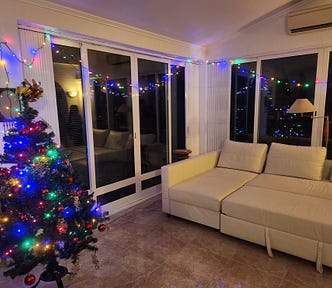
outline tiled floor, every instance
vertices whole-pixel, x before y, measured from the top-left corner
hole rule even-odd
[[[96,270],[91,260],[91,252],[87,251],[83,252],[80,259],[81,268],[77,276],[72,278],[68,275],[63,278],[64,288],[117,288],[192,288],[235,288],[239,287],[248,288],[274,287],[283,288],[325,288],[332,287],[332,269],[325,267],[323,275],[315,271],[315,264],[274,250],[274,258],[269,258],[264,247],[224,235],[213,229],[174,217],[167,217],[161,210],[161,200],[159,196],[118,215],[112,219],[109,231],[97,232],[99,250],[97,254],[100,262],[100,269]],[[4,279],[1,275],[0,282],[0,287],[12,288],[27,287],[22,284],[24,278]],[[38,287],[56,287],[56,283],[49,283],[41,282]],[[71,263],[65,263],[66,267],[71,267]]]

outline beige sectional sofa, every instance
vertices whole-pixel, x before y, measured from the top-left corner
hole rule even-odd
[[[269,147],[265,144],[242,143],[226,140],[221,152],[217,151],[197,156],[162,167],[162,203],[164,212],[209,226],[218,229],[223,233],[266,246],[269,256],[273,255],[272,249],[282,251],[315,262],[318,272],[323,272],[323,265],[332,267],[332,160],[325,160],[327,150],[323,147],[313,147],[297,146],[274,143]]]

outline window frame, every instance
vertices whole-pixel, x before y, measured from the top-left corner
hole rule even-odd
[[[256,76],[255,99],[253,143],[257,143],[259,134],[259,119],[261,95],[260,90],[260,82],[262,63],[263,60],[267,60],[312,54],[317,54],[316,79],[314,94],[314,104],[317,109],[317,114],[318,118],[313,118],[311,138],[311,146],[323,146],[323,130],[324,118],[325,108],[327,88],[328,67],[330,59],[328,54],[332,51],[332,47],[323,47],[321,48],[315,48],[278,53],[273,53],[255,57],[249,57],[242,60],[240,64],[250,62],[256,62]],[[230,129],[232,120],[229,112],[228,129]],[[231,92],[231,84],[230,82],[229,93],[230,97],[232,97]],[[234,58],[230,63],[237,63]]]

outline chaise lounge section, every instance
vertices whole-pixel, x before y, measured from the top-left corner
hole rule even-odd
[[[273,143],[267,153],[268,147],[264,144],[241,143],[227,140],[221,152],[214,152],[198,156],[162,167],[162,195],[164,212],[209,226],[218,229],[223,233],[262,245],[267,247],[268,255],[273,256],[272,249],[282,251],[315,262],[318,272],[323,272],[323,264],[332,267],[332,201],[331,160],[325,160],[326,154],[326,149],[322,147],[311,147],[297,146]]]

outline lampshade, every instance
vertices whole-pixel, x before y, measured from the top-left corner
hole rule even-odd
[[[288,110],[287,113],[304,113],[315,112],[316,110],[315,106],[307,99],[306,98],[304,99],[297,99],[291,106]]]

